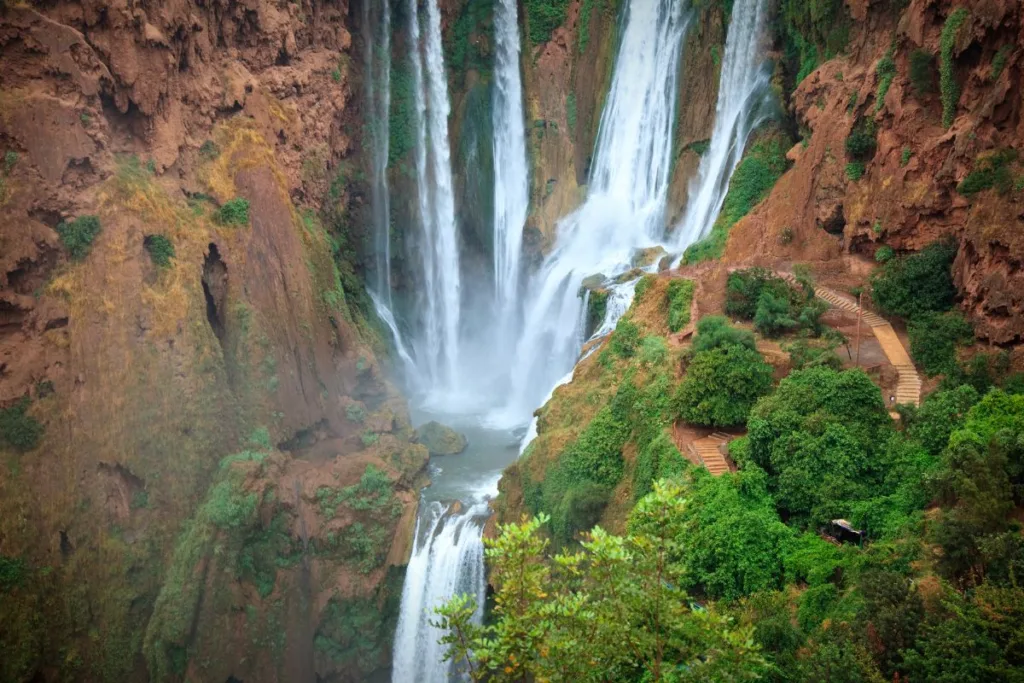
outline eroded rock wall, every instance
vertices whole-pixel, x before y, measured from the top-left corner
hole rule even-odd
[[[395,566],[404,564],[426,450],[413,443],[405,403],[386,379],[375,351],[380,345],[362,310],[348,252],[359,244],[364,190],[359,181],[359,64],[350,33],[357,7],[341,2],[305,2],[9,5],[0,11],[0,145],[5,154],[0,191],[0,410],[28,401],[27,418],[43,428],[39,442],[0,443],[0,557],[3,567],[0,679],[6,680],[291,680],[289,671],[316,670],[324,680],[357,680],[389,666],[387,609],[377,610],[378,651],[355,648],[337,624],[340,612],[396,600]],[[237,524],[213,524],[195,556],[187,548],[226,472],[242,468],[238,490],[260,503]],[[381,518],[361,519],[346,497],[325,514],[323,497],[359,484],[370,468],[395,502]],[[191,615],[183,629],[168,617],[166,591],[182,578],[203,588],[171,611]],[[282,571],[252,573],[251,539],[269,535],[285,544],[257,555]],[[99,233],[73,258],[68,241],[83,217],[95,217]],[[289,638],[280,648],[246,640],[252,632]],[[238,451],[259,455],[256,466],[220,461]]]

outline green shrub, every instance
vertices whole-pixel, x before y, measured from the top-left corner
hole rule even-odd
[[[679,451],[669,433],[663,429],[638,452],[637,457],[633,470],[633,491],[634,501],[638,501],[651,492],[656,481],[677,476],[686,470],[689,466],[688,462]]]
[[[0,554],[0,593],[6,593],[22,585],[27,577],[28,572],[26,564],[23,558],[17,557],[10,557]]]
[[[644,366],[651,367],[656,367],[664,363],[668,355],[668,345],[666,340],[661,336],[645,336],[640,344],[639,359]]]
[[[175,251],[173,243],[166,236],[153,234],[145,236],[143,244],[154,264],[160,267],[166,267],[170,265],[171,259],[175,257]]]
[[[790,359],[794,370],[800,370],[813,367],[829,367],[835,370],[842,370],[842,361],[835,352],[842,339],[841,334],[838,338],[827,338],[822,342],[812,343],[808,338],[801,338],[783,347],[786,352],[790,354]]]
[[[227,226],[248,226],[250,218],[249,212],[250,206],[249,201],[243,198],[237,197],[222,205],[218,210],[216,216],[217,223]]]
[[[1013,45],[1009,44],[1002,46],[993,58],[991,71],[989,78],[992,82],[998,80],[1005,69],[1009,58],[1013,51]]]
[[[624,318],[619,320],[611,339],[610,348],[617,355],[623,358],[630,358],[635,354],[640,340],[640,332],[638,326],[630,320]]]
[[[346,417],[349,421],[357,423],[362,423],[366,416],[366,411],[362,404],[356,403],[351,403],[345,408]]]
[[[911,346],[911,354],[918,365],[930,376],[953,372],[957,367],[956,347],[971,343],[974,339],[973,328],[959,312],[937,313],[928,312],[920,314],[911,320],[908,329]]]
[[[88,215],[79,217],[69,223],[61,222],[57,227],[58,236],[74,260],[83,260],[90,252],[92,243],[101,230],[101,225],[97,216]]]
[[[901,157],[901,167],[906,167],[909,163],[912,157],[913,153],[911,147],[906,147],[902,150]]]
[[[524,7],[530,39],[535,46],[548,41],[553,31],[565,22],[569,0],[524,0]]]
[[[970,385],[962,385],[954,389],[936,392],[927,396],[918,411],[905,423],[908,435],[917,441],[931,454],[937,456],[946,448],[951,433],[962,426],[970,409],[980,401],[980,394]]]
[[[863,117],[853,128],[845,141],[845,149],[848,157],[853,161],[870,162],[875,155],[877,147],[876,131],[874,121]]]
[[[13,150],[6,150],[4,157],[4,173],[9,174],[17,163],[19,158],[18,153]]]
[[[680,279],[674,279],[669,284],[667,289],[668,309],[668,325],[671,332],[676,333],[680,331],[690,323],[691,315],[691,307],[695,289],[695,284],[692,280]]]
[[[577,120],[577,100],[574,92],[569,94],[566,100],[566,109],[567,121],[570,132],[575,133]]]
[[[646,293],[657,280],[657,276],[652,274],[645,274],[639,279],[634,288],[634,293],[633,302],[640,302]]]
[[[969,196],[988,189],[995,189],[1001,194],[1006,194],[1013,188],[1014,180],[1010,167],[1017,158],[1017,152],[1010,148],[999,150],[983,158],[978,160],[975,167],[957,187],[957,191],[962,195]]]
[[[361,434],[361,440],[364,446],[368,448],[376,445],[379,441],[379,435],[371,431],[367,430]]]
[[[957,105],[960,98],[960,87],[956,80],[954,60],[954,51],[960,30],[969,17],[969,11],[963,7],[959,7],[948,16],[943,28],[940,41],[940,87],[943,110],[943,126],[949,129],[955,120]]]
[[[876,73],[879,79],[878,87],[876,95],[875,110],[877,112],[881,110],[884,105],[884,99],[897,73],[896,65],[894,60],[895,50],[895,46],[892,46],[878,63],[876,69]]]
[[[848,162],[845,168],[845,173],[848,179],[853,182],[857,182],[862,179],[866,172],[866,167],[864,162],[858,161]]]
[[[607,311],[607,304],[610,293],[607,289],[590,290],[587,300],[586,336],[589,337],[600,328],[604,321]]]
[[[692,424],[719,427],[730,427],[744,424],[752,407],[760,397],[770,392],[772,386],[773,370],[757,351],[738,345],[728,345],[697,353],[687,367],[686,375],[679,388],[676,398],[680,418]]]
[[[951,274],[951,267],[957,251],[955,242],[935,242],[917,253],[892,259],[879,271],[871,279],[873,301],[883,313],[909,319],[921,313],[947,310],[952,306],[956,293]]]
[[[790,289],[788,284],[769,270],[762,268],[752,268],[731,272],[727,279],[725,310],[726,314],[746,320],[753,320],[756,313],[759,299],[764,289],[770,289],[774,291],[786,291]]]
[[[791,87],[795,87],[822,62],[834,57],[846,48],[852,21],[845,3],[841,0],[817,0],[811,3],[804,0],[782,0],[779,10],[779,31],[782,37],[783,59],[788,77],[792,79]]]
[[[211,489],[207,500],[204,504],[204,509],[211,523],[225,530],[240,529],[248,525],[255,518],[257,505],[257,497],[255,493],[245,493],[234,478],[228,478],[219,482]]]
[[[729,323],[728,319],[722,316],[707,316],[699,320],[692,348],[693,353],[698,353],[731,346],[739,346],[752,350],[756,350],[754,335],[749,331],[734,327]]]
[[[883,264],[891,260],[894,256],[894,250],[889,245],[883,245],[876,250],[875,257],[876,262]]]
[[[909,65],[909,76],[913,89],[919,97],[930,93],[934,91],[934,83],[935,71],[933,55],[929,52],[919,49],[913,51],[910,56]]]
[[[0,410],[0,444],[4,444],[16,450],[24,452],[32,450],[38,445],[44,430],[43,425],[34,418],[27,414],[30,403],[28,397],[24,397],[7,408]]]
[[[205,140],[199,149],[200,155],[207,160],[213,160],[220,156],[220,150],[217,144],[211,140]]]

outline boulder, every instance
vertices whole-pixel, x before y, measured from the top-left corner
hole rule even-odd
[[[426,446],[431,456],[454,455],[463,452],[468,445],[466,437],[453,429],[435,421],[431,421],[421,426],[416,432],[417,439],[422,445]]]

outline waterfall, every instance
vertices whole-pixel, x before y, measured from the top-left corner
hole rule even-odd
[[[391,46],[391,13],[389,0],[365,0],[363,4],[362,31],[363,35],[365,72],[364,86],[368,115],[367,129],[371,151],[371,204],[373,227],[375,239],[375,293],[390,307],[391,302],[390,253],[390,200],[387,173],[389,146]]]
[[[458,345],[460,306],[460,276],[448,131],[450,107],[441,38],[440,13],[436,0],[428,0],[423,30],[417,0],[409,0],[410,36],[414,52],[412,56],[417,122],[416,166],[417,174],[417,193],[423,241],[420,250],[424,280],[425,310],[422,335],[415,346],[418,367],[432,385],[450,388],[455,382]]]
[[[477,598],[478,605],[475,617],[478,622],[482,617],[485,588],[485,572],[482,537],[483,525],[490,513],[487,501],[476,503],[461,513],[436,502],[423,505],[417,523],[415,540],[403,588],[400,613],[393,651],[392,683],[448,683],[452,670],[451,664],[444,661],[445,647],[438,642],[445,634],[429,623],[437,618],[433,610],[457,594],[469,593]]]
[[[523,329],[513,364],[511,399],[496,421],[520,422],[534,410],[539,400],[575,362],[579,351],[583,300],[578,294],[584,278],[596,274],[614,275],[626,271],[636,250],[662,241],[681,50],[688,20],[682,0],[630,0],[623,17],[624,28],[612,82],[600,123],[587,200],[581,208],[559,222],[556,245],[530,283]]]
[[[675,238],[675,248],[680,251],[698,241],[710,231],[723,205],[731,176],[741,159],[750,135],[765,118],[760,105],[768,90],[770,74],[763,67],[763,31],[767,13],[766,0],[736,0],[733,7],[721,73],[715,123],[709,148],[702,159],[697,174],[690,186],[690,200]]]
[[[523,100],[520,67],[520,42],[516,0],[496,0],[495,21],[496,46],[493,115],[493,152],[495,176],[494,215],[494,278],[499,328],[507,329],[513,324],[517,308],[522,234],[527,215],[529,197]]]

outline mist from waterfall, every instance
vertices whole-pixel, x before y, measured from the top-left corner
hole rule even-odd
[[[517,14],[517,0],[496,0],[494,25],[496,34],[495,77],[493,98],[494,218],[494,279],[499,341],[508,337],[503,333],[515,325],[519,305],[520,258],[524,225],[527,217],[529,198],[527,157],[520,56],[520,38]]]
[[[766,0],[736,0],[733,6],[720,78],[715,123],[709,147],[701,161],[697,175],[691,180],[688,206],[675,236],[674,249],[681,251],[700,240],[709,233],[722,208],[732,174],[741,160],[750,135],[765,119],[765,100],[769,90],[770,72],[765,68],[764,27],[768,11]]]
[[[418,208],[422,242],[419,249],[423,279],[422,330],[411,340],[417,368],[424,384],[448,388],[455,385],[459,355],[459,327],[461,300],[460,268],[448,131],[450,105],[442,45],[440,15],[437,0],[426,0],[426,15],[421,18],[418,0],[408,0],[417,131],[415,152]]]
[[[611,85],[602,114],[587,197],[583,207],[559,222],[556,244],[528,286],[523,326],[513,365],[511,400],[496,420],[514,423],[527,419],[550,388],[576,363],[581,343],[583,299],[578,294],[584,279],[595,274],[614,275],[627,271],[637,250],[662,242],[669,177],[680,58],[689,15],[682,0],[631,0],[622,19],[624,27]]]

